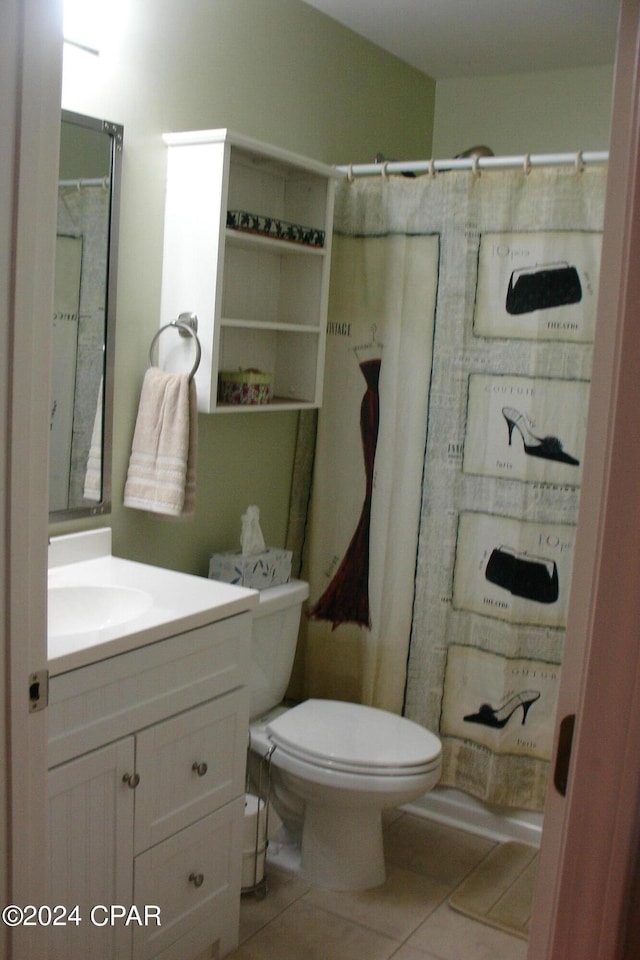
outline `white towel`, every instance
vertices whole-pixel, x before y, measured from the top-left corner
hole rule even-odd
[[[84,489],[83,493],[84,499],[96,502],[100,502],[102,498],[102,470],[103,398],[103,379],[100,383],[88,457],[86,467]]]
[[[193,516],[195,508],[195,489],[197,442],[197,408],[195,383],[184,374],[177,375],[167,374],[155,366],[146,370],[141,393],[124,496],[125,506],[183,518]]]

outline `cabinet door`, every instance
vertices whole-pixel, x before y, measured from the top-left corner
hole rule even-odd
[[[136,769],[140,776],[140,783],[136,791],[135,852],[139,853],[244,793],[246,750],[248,738],[248,694],[245,688],[177,715],[136,735]]]
[[[161,925],[138,926],[134,930],[134,960],[191,960],[216,943],[215,957],[225,956],[237,946],[239,918],[244,800],[244,795],[135,858],[135,902],[139,905],[150,904],[159,905],[161,912]]]
[[[48,772],[48,797],[50,840],[50,906],[63,905],[69,913],[77,904],[79,922],[67,922],[67,926],[50,926],[49,960],[125,960],[131,956],[131,928],[123,925],[100,925],[107,917],[104,910],[95,913],[96,924],[91,922],[92,907],[130,904],[133,890],[132,861],[134,793],[123,780],[123,776],[133,772],[134,740],[131,737],[54,768]]]

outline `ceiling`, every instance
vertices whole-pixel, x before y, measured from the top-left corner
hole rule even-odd
[[[619,0],[303,0],[310,5],[435,79],[536,71],[610,64],[614,62]]]

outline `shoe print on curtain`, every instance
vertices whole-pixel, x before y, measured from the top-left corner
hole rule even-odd
[[[367,385],[360,409],[360,426],[366,483],[365,496],[358,524],[342,561],[327,588],[309,614],[312,619],[322,619],[332,623],[334,629],[342,623],[353,623],[371,629],[369,594],[369,557],[371,510],[373,487],[373,477],[380,419],[379,396],[380,357],[361,361],[359,365]]]
[[[518,410],[511,407],[502,407],[502,413],[508,426],[508,444],[512,445],[514,427],[520,435],[522,440],[525,454],[579,467],[580,461],[564,451],[563,446],[558,437],[550,435],[540,437],[533,432],[527,417]]]
[[[503,375],[470,374],[468,384],[467,423],[463,463],[464,473],[521,481],[558,484],[579,488],[581,481],[581,467],[586,437],[589,385],[588,381],[522,377]]]
[[[496,708],[487,703],[482,703],[477,712],[465,715],[463,718],[465,722],[479,724],[496,729],[503,729],[522,707],[522,715],[521,722],[523,727],[526,723],[528,714],[531,707],[541,696],[540,691],[531,689],[522,691],[508,698]]]
[[[441,732],[446,735],[472,740],[500,754],[515,753],[526,756],[545,756],[551,748],[554,729],[554,718],[560,674],[559,666],[535,657],[507,657],[484,649],[452,643],[448,648],[442,709]]]

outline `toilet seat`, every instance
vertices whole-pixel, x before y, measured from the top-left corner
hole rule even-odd
[[[420,775],[438,769],[441,761],[441,744],[437,737],[421,726],[407,719],[379,709],[349,702],[311,699],[300,704],[271,720],[267,725],[268,736],[278,749],[310,765],[352,774],[396,777]]]

